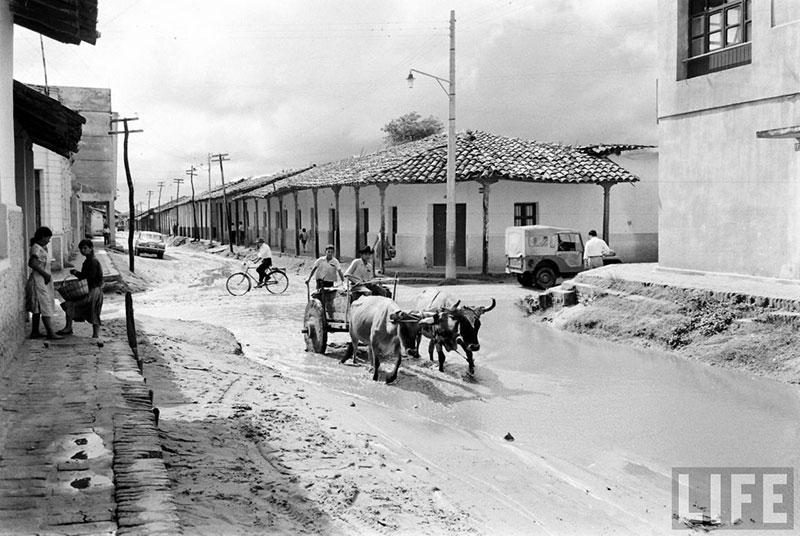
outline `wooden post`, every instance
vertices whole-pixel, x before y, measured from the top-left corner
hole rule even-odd
[[[279,207],[279,228],[280,232],[279,243],[281,253],[285,253],[285,231],[284,212],[284,208],[283,201],[284,195],[282,194],[278,197]]]
[[[360,186],[354,184],[355,208],[355,240],[354,257],[357,258],[359,257],[358,252],[361,246],[360,241],[361,228],[360,215]]]
[[[272,216],[271,196],[266,198],[267,208],[266,226],[267,228],[267,236],[266,240],[267,244],[271,246],[273,244],[272,239],[273,239],[272,234],[272,225],[270,224]]]
[[[609,231],[610,209],[610,189],[615,183],[606,181],[599,184],[603,187],[604,198],[603,221],[602,235],[604,240],[608,245],[609,241]]]
[[[294,221],[295,219],[294,227],[295,225],[294,231],[295,255],[299,255],[300,251],[300,241],[299,237],[300,223],[300,213],[298,205],[298,192],[295,188],[292,193],[293,194],[294,208]]]
[[[379,234],[380,251],[374,254],[379,256],[378,264],[382,275],[385,271],[385,260],[384,260],[386,249],[386,233],[385,210],[385,195],[388,184],[377,184],[380,198],[380,236]]]
[[[483,194],[482,203],[482,211],[483,215],[482,228],[482,275],[488,275],[488,261],[489,257],[488,248],[489,205],[490,195],[490,185],[498,181],[495,179],[483,179],[478,181],[481,186],[479,190]]]
[[[334,229],[334,244],[337,258],[341,257],[340,229],[340,196],[341,186],[333,186],[332,189],[334,193],[335,202],[334,206],[335,210]]]
[[[314,207],[314,216],[312,224],[313,226],[314,239],[315,257],[320,257],[319,240],[319,235],[318,224],[319,220],[318,213],[319,212],[318,205],[318,188],[312,188],[313,201]]]
[[[126,323],[126,330],[128,342],[139,367],[141,373],[141,364],[138,357],[138,347],[135,326],[133,305],[131,292],[125,292],[125,299]]]

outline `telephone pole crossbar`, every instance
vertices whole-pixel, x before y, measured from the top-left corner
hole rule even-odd
[[[108,131],[109,136],[123,134],[123,154],[124,166],[128,188],[129,206],[129,226],[128,241],[129,263],[129,270],[134,274],[133,236],[135,227],[134,188],[129,166],[128,153],[128,144],[129,134],[143,132],[143,130],[130,130],[128,126],[129,122],[138,120],[138,117],[129,118],[122,118],[112,119],[110,123],[123,123],[123,131]]]

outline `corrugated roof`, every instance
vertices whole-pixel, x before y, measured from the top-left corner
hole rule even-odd
[[[98,12],[98,0],[10,0],[9,8],[13,16],[14,23],[63,43],[76,44],[83,42],[94,44],[99,35],[96,29]]]
[[[22,83],[14,80],[13,89],[14,118],[19,121],[34,143],[66,158],[72,153],[78,152],[78,147],[82,134],[82,126],[87,121],[82,115],[66,107],[54,99],[49,97]]]

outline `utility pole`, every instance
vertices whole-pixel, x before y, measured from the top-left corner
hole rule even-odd
[[[178,203],[180,198],[179,193],[180,185],[184,182],[184,178],[175,178],[173,182],[176,184],[176,195],[175,200],[176,204],[175,208],[176,214],[176,218],[174,227],[180,228],[179,215],[179,207]],[[177,229],[175,234],[177,237]]]
[[[195,198],[195,191],[194,186],[193,179],[196,173],[196,166],[191,166],[189,170],[186,170],[186,174],[190,176],[190,181],[192,192],[191,203],[192,201],[193,228],[193,241],[199,241],[197,221],[196,213]]]
[[[215,155],[210,155],[213,162],[219,162],[220,166],[222,189],[223,187],[223,224],[226,229],[230,230],[230,216],[227,209],[227,199],[224,178],[223,161],[229,161],[230,159],[227,153],[219,153]],[[233,253],[233,238],[229,233],[229,250]]]
[[[147,230],[153,231],[151,230],[153,230],[150,225],[150,218],[152,217],[150,213],[151,207],[151,198],[154,193],[151,189],[146,192],[148,200],[147,205],[147,215],[148,221]]]
[[[160,208],[161,204],[161,198],[162,190],[166,183],[162,181],[157,184],[159,189],[158,192],[158,232],[163,233],[162,225],[161,221],[162,217]]]
[[[119,119],[112,119],[110,123],[122,122],[124,131],[109,131],[108,134],[113,135],[124,134],[123,143],[123,152],[124,166],[129,193],[129,212],[130,216],[129,221],[128,249],[129,257],[129,270],[134,273],[133,239],[135,221],[134,212],[134,189],[130,171],[128,156],[128,142],[129,134],[143,132],[143,130],[129,130],[128,126],[128,122],[138,120],[138,118],[123,118]]]

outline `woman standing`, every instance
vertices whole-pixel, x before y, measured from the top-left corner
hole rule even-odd
[[[40,316],[45,328],[47,339],[61,339],[62,337],[53,332],[52,325],[55,298],[54,293],[54,288],[50,271],[47,247],[52,237],[52,231],[46,227],[39,227],[30,241],[30,254],[28,264],[32,271],[28,279],[25,290],[27,310],[32,313],[32,327],[30,338],[33,339],[42,337],[39,328]]]
[[[76,301],[65,301],[60,305],[66,314],[66,324],[64,328],[56,333],[60,335],[69,335],[73,333],[72,325],[73,321],[87,321],[93,325],[92,338],[98,338],[101,324],[100,318],[103,302],[103,295],[102,291],[103,275],[102,268],[94,254],[93,245],[90,240],[84,239],[79,244],[79,250],[85,258],[81,271],[71,270],[70,273],[79,279],[86,279],[89,287],[89,293],[87,297]]]

